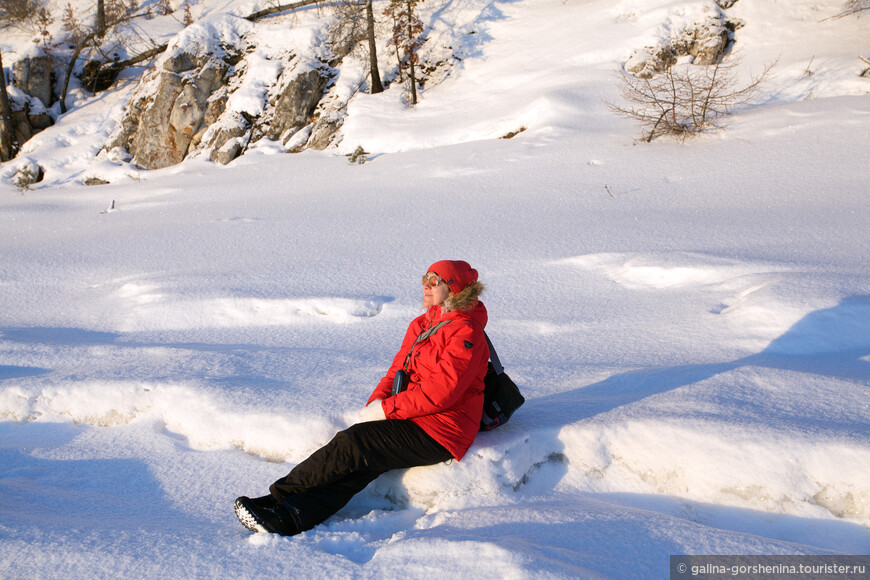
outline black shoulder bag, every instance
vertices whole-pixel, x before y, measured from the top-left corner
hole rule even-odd
[[[490,360],[487,373],[484,380],[484,404],[479,431],[489,431],[506,423],[514,412],[523,404],[525,400],[518,388],[506,373],[488,336],[484,331],[485,338],[490,351]]]

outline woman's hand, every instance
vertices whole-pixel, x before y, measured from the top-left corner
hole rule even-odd
[[[359,422],[368,422],[381,420],[385,420],[386,418],[381,402],[381,399],[375,399],[360,411],[359,416]]]

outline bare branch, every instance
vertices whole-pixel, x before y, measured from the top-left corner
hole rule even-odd
[[[649,79],[640,79],[622,70],[619,76],[619,89],[623,98],[634,105],[630,107],[610,105],[611,111],[637,121],[643,126],[642,139],[649,142],[656,137],[669,134],[687,137],[717,126],[717,120],[729,114],[733,108],[746,104],[755,96],[760,85],[769,75],[775,63],[766,66],[760,75],[752,77],[750,84],[737,90],[735,70],[739,59],[707,66],[700,66],[687,64],[671,66],[660,74]]]
[[[270,15],[282,12],[294,10],[324,1],[322,0],[302,0],[294,3],[275,6],[256,12],[245,17],[248,21],[255,21]]]
[[[841,12],[832,16],[822,19],[821,22],[835,19],[839,19],[866,11],[870,10],[870,2],[867,0],[848,0],[844,5],[845,9]]]

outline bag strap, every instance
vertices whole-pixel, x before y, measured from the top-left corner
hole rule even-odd
[[[453,321],[454,319],[450,318],[437,324],[420,334],[414,342],[405,358],[403,367],[406,365],[413,349],[416,344],[426,339],[437,331],[440,327]],[[490,360],[497,375],[500,375],[504,373],[504,368],[490,339],[484,329],[484,336],[490,352]]]
[[[484,330],[484,335],[488,346],[490,351],[490,360],[497,375],[500,375],[504,373],[504,368],[500,362],[499,358],[495,349],[491,341]]]
[[[408,352],[403,363],[403,369],[407,367],[408,361],[415,346],[420,342],[426,339],[437,331],[441,327],[455,320],[452,317],[451,319],[445,320],[429,328],[418,335]]]
[[[441,327],[455,320],[451,318],[452,319],[445,320],[433,326],[419,335],[413,344],[412,347],[423,340],[424,340],[433,334]]]

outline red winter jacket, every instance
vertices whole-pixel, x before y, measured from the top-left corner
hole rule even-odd
[[[434,306],[412,321],[389,370],[374,390],[368,402],[383,398],[382,407],[387,419],[410,419],[460,461],[472,443],[479,429],[483,404],[484,378],[486,374],[489,351],[483,329],[487,321],[487,312],[482,302],[476,300],[471,309],[446,311],[440,306]],[[391,397],[394,374],[402,367],[409,373],[410,381],[406,391]],[[421,333],[444,320],[452,320],[415,346],[414,342]],[[411,355],[405,363],[410,350]]]

